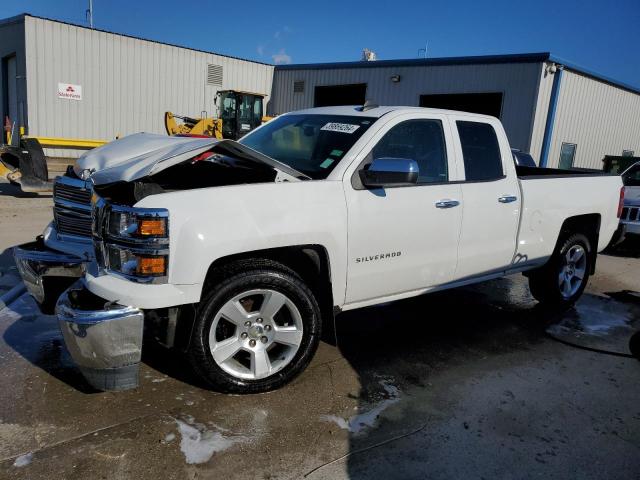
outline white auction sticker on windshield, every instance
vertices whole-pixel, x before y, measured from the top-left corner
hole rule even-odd
[[[359,127],[359,125],[348,124],[340,123],[335,123],[331,122],[324,125],[321,130],[325,131],[329,131],[346,133],[351,134],[356,131]]]

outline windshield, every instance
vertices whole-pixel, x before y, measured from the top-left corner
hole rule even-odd
[[[293,115],[282,116],[272,120],[260,129],[242,138],[239,142],[261,153],[290,166],[314,179],[325,179],[347,152],[371,125],[375,122],[376,118],[354,116],[320,115],[311,114],[303,115]]]
[[[622,176],[623,184],[626,186],[633,186],[635,187],[640,186],[640,163],[632,167]]]

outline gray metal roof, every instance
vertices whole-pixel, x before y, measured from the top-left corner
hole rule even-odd
[[[461,114],[462,112],[450,110],[422,107],[400,106],[380,106],[362,111],[362,105],[350,105],[348,106],[340,106],[318,107],[294,111],[290,112],[284,115],[294,114],[295,115],[304,114],[327,115],[354,116],[379,118],[388,113],[393,111],[404,112],[425,112],[441,114]],[[466,115],[481,118],[494,118],[486,115],[463,112]]]
[[[367,61],[320,63],[279,65],[275,65],[275,70],[315,70],[394,67],[410,67],[431,66],[495,64],[553,62],[562,65],[568,69],[594,79],[640,95],[640,88],[635,86],[624,83],[565,60],[548,52],[537,52],[535,53],[492,55],[467,56],[451,57],[427,58]]]

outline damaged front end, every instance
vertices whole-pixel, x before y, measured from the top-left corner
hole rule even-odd
[[[99,390],[124,390],[138,387],[138,374],[142,348],[144,315],[142,310],[106,301],[87,290],[81,279],[61,295],[57,303],[56,312],[67,349],[83,375],[90,385]]]
[[[298,181],[309,177],[234,141],[213,139],[170,137],[147,134],[136,134],[95,149],[81,157],[74,168],[56,180],[54,191],[54,221],[36,241],[15,247],[14,255],[19,271],[28,290],[46,314],[56,313],[67,349],[89,383],[98,390],[121,390],[137,387],[145,314],[153,324],[154,311],[136,308],[134,298],[128,306],[109,301],[89,291],[84,278],[86,270],[94,276],[109,275],[133,283],[149,285],[168,283],[170,213],[164,209],[137,208],[136,204],[148,196],[198,188],[269,182]]]
[[[35,241],[15,247],[13,252],[16,265],[27,290],[37,302],[42,312],[46,314],[52,314],[58,297],[73,283],[84,274],[84,266],[83,259],[74,255],[53,250],[45,245],[42,237],[38,237]]]

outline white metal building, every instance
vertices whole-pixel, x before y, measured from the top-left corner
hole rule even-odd
[[[6,115],[32,136],[98,139],[108,139],[140,131],[164,133],[164,111],[170,111],[189,116],[200,116],[202,111],[213,115],[215,94],[218,90],[235,89],[270,95],[274,66],[198,50],[190,49],[65,23],[25,14],[0,21],[0,58],[2,62],[0,81],[2,124]]]
[[[513,146],[531,153],[542,165],[601,169],[604,155],[640,155],[640,90],[620,83],[571,64],[546,53],[530,54],[357,62],[276,66],[270,107],[273,114],[309,107],[336,104],[358,104],[367,99],[381,105],[403,105],[445,108],[495,115],[501,119]]]
[[[267,113],[276,114],[319,105],[358,104],[369,99],[381,105],[419,105],[492,114],[501,118],[513,147],[529,152],[545,166],[600,168],[604,155],[640,155],[640,90],[586,70],[545,53],[276,66],[205,52],[84,27],[25,14],[0,21],[0,120],[8,116],[32,136],[98,139],[106,140],[141,131],[164,133],[163,114],[168,111],[191,116],[215,113],[214,100],[217,90],[234,89],[267,94]],[[71,152],[57,152],[55,156],[76,156]]]

